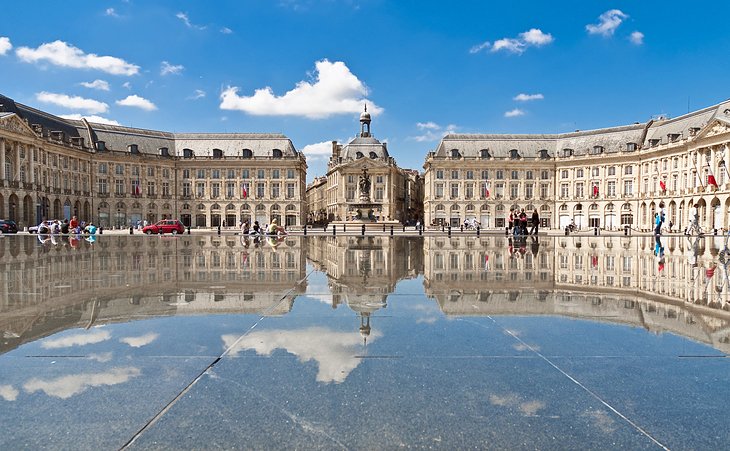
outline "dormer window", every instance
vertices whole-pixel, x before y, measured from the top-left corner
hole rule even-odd
[[[166,147],[160,147],[158,149],[160,156],[165,157],[169,157],[169,149]]]
[[[654,147],[660,144],[660,139],[650,139],[649,142],[651,147]]]
[[[82,137],[72,137],[71,140],[72,145],[79,147],[83,147],[84,145],[84,138]]]
[[[376,152],[372,151],[369,153],[369,157],[372,159],[377,159],[378,157]]]
[[[32,124],[31,127],[36,134],[40,136],[43,132],[43,128],[42,125],[38,124]]]
[[[59,141],[63,141],[65,136],[65,133],[62,131],[52,131],[51,130],[50,135],[53,140]]]
[[[517,149],[513,149],[511,150],[510,151],[510,159],[519,159],[520,157],[519,153]]]
[[[567,148],[563,149],[563,157],[569,157],[573,156],[573,149],[572,149]]]
[[[363,153],[358,151],[356,154],[356,159],[360,159],[364,157],[364,154]]]
[[[680,135],[681,134],[674,133],[666,135],[668,136],[668,141],[671,142],[675,142],[679,139]]]
[[[594,155],[598,155],[603,153],[604,149],[603,146],[594,146],[592,150],[592,154]]]
[[[631,143],[626,143],[626,151],[631,152],[636,150],[636,143],[630,142]]]
[[[216,159],[222,159],[223,157],[223,151],[220,149],[216,149],[218,148],[214,149],[213,150],[213,158]]]
[[[190,159],[194,157],[194,153],[192,149],[186,148],[184,149],[183,150],[183,158],[188,159]]]
[[[129,146],[128,144],[128,149],[129,153],[134,154],[139,154],[138,144],[130,144]]]
[[[97,141],[96,144],[97,151],[107,151],[106,146],[104,141]]]
[[[480,152],[480,157],[483,159],[492,158],[488,149],[482,149]]]
[[[452,149],[451,152],[451,158],[457,159],[462,157],[458,149]]]
[[[283,156],[283,154],[281,150],[279,149],[273,149],[272,153],[272,157],[278,159],[282,158]]]
[[[253,154],[251,150],[249,149],[243,149],[242,154],[242,158],[247,159],[251,159],[253,156]]]
[[[543,149],[539,151],[539,158],[542,159],[549,159],[550,157],[550,156],[547,149]]]
[[[689,136],[696,136],[697,134],[701,129],[700,127],[691,127],[689,130]]]

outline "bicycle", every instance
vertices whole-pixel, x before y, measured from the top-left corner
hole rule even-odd
[[[690,236],[695,236],[695,232],[698,237],[704,236],[704,232],[697,219],[694,219],[686,229],[685,231],[685,235]]]

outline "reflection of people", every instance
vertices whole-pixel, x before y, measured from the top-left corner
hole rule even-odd
[[[534,209],[531,219],[532,221],[532,226],[530,232],[531,236],[533,234],[537,235],[538,234],[539,224],[539,215],[537,209]]]
[[[268,228],[267,233],[270,235],[286,235],[287,233],[284,227],[283,226],[279,226],[276,218],[274,218]]]
[[[685,232],[686,235],[688,235],[695,232],[695,231],[699,232],[698,217],[698,204],[694,204],[689,211],[689,224]]]

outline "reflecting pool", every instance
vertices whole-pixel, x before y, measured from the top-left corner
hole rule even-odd
[[[687,238],[681,235],[662,239],[657,249],[653,237],[546,237],[513,240],[500,236],[315,236],[257,240],[235,236],[191,235],[173,237],[101,236],[96,241],[11,235],[0,238],[0,400],[0,449],[37,448],[274,448],[377,449],[403,447],[456,448],[723,448],[730,443],[727,421],[730,416],[730,276],[730,252],[723,237]]]

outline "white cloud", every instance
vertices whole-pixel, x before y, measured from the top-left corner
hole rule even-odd
[[[114,8],[110,7],[105,10],[105,15],[108,16],[115,17],[119,17],[119,16],[115,10]]]
[[[6,401],[16,401],[19,391],[10,385],[0,385],[0,397]]]
[[[87,54],[80,49],[59,40],[49,43],[44,43],[36,49],[25,47],[21,47],[16,50],[16,54],[22,61],[30,63],[45,61],[58,66],[85,69],[94,69],[116,75],[136,75],[139,71],[139,66],[127,62],[122,59],[110,56],[99,56],[95,54]]]
[[[53,104],[67,108],[78,110],[84,110],[90,113],[103,113],[108,111],[108,104],[93,99],[89,99],[78,96],[70,96],[65,94],[61,94],[46,92],[41,92],[36,94],[37,101]]]
[[[12,49],[12,45],[9,38],[7,37],[0,37],[0,55],[5,55],[8,51]]]
[[[142,109],[148,111],[152,111],[158,108],[150,101],[146,99],[136,95],[130,95],[123,99],[115,102],[117,105],[124,106],[134,107]]]
[[[87,88],[100,90],[105,91],[109,91],[110,87],[109,83],[103,80],[99,79],[98,79],[91,82],[84,82],[78,83],[82,86]]]
[[[96,361],[101,363],[105,363],[111,361],[113,356],[112,352],[107,352],[103,353],[94,353],[87,355],[88,359]]]
[[[233,32],[234,31],[227,27],[222,27],[220,30],[221,33],[226,34],[232,34]]]
[[[555,38],[549,33],[545,33],[539,29],[533,28],[525,32],[520,33],[517,38],[504,38],[496,40],[493,44],[488,41],[474,46],[470,49],[470,53],[474,54],[486,49],[488,49],[493,53],[501,51],[517,54],[521,54],[529,47],[540,47],[553,42]]]
[[[109,331],[99,330],[92,330],[91,332],[69,335],[61,338],[46,340],[41,343],[41,347],[45,349],[55,349],[99,343],[107,340],[111,338]]]
[[[102,124],[114,125],[118,126],[122,124],[114,120],[95,115],[70,114],[64,114],[59,116],[66,119],[76,120],[80,120],[84,117],[88,122]]]
[[[589,24],[585,26],[589,34],[599,34],[605,37],[608,37],[613,35],[615,31],[621,24],[629,16],[617,9],[613,9],[605,12],[599,16],[599,24]]]
[[[182,21],[188,28],[200,30],[204,30],[208,27],[194,24],[190,21],[188,16],[187,13],[179,12],[175,16]]]
[[[515,108],[515,109],[508,111],[504,113],[504,117],[508,118],[522,116],[526,114],[525,111],[522,110],[518,108]]]
[[[331,62],[326,59],[315,63],[316,74],[311,81],[299,81],[295,88],[287,92],[282,96],[276,96],[270,87],[257,89],[252,96],[238,96],[238,87],[229,87],[222,91],[220,108],[226,110],[239,110],[253,115],[272,116],[302,116],[312,119],[322,119],[338,114],[348,114],[361,112],[366,102],[372,115],[379,114],[383,110],[365,97],[368,93],[368,89],[349,69],[343,62]]]
[[[145,346],[155,341],[159,337],[159,333],[148,333],[142,336],[134,337],[126,337],[119,340],[119,341],[128,345],[131,347],[138,348]]]
[[[129,82],[125,82],[122,84],[122,88],[123,87],[127,89],[131,89],[131,83]]]
[[[533,28],[526,32],[520,33],[520,37],[526,44],[539,47],[553,42],[554,40],[553,36],[549,33],[545,33],[538,29]]]
[[[630,39],[631,43],[635,44],[636,45],[643,45],[644,35],[642,32],[638,31],[633,31],[635,32],[632,32],[629,39]]]
[[[544,99],[544,98],[543,94],[537,93],[539,94],[527,94],[521,93],[519,94],[512,99],[514,100],[523,102],[535,100],[540,100]]]
[[[332,154],[332,145],[331,141],[324,141],[326,142],[321,142],[304,146],[301,151],[305,156],[308,160],[319,159],[328,159]]]
[[[260,355],[270,355],[275,350],[280,348],[298,357],[300,362],[316,361],[318,365],[317,381],[325,383],[335,382],[341,384],[363,359],[355,357],[361,352],[362,340],[359,334],[351,332],[339,332],[320,327],[311,327],[303,330],[274,330],[254,332],[243,337],[231,348],[241,335],[227,335],[221,336],[225,346],[233,356],[243,350],[253,350]],[[369,337],[369,341],[376,341],[382,334],[374,330]]]
[[[439,140],[444,136],[456,132],[457,126],[453,124],[448,124],[445,128],[432,121],[427,122],[420,122],[416,123],[416,127],[423,132],[422,134],[408,137],[409,140],[413,140],[419,142],[430,142]]]
[[[23,385],[24,390],[29,393],[34,393],[38,391],[43,391],[46,395],[63,399],[67,399],[73,396],[81,393],[92,387],[109,386],[125,383],[131,379],[140,375],[141,371],[137,368],[133,367],[128,367],[124,368],[115,368],[105,373],[84,373],[60,377],[55,379],[47,380],[36,378],[31,379]]]
[[[206,92],[202,90],[198,89],[196,89],[194,93],[190,96],[187,98],[190,100],[197,100],[206,96]]]
[[[173,65],[166,61],[161,62],[161,68],[160,75],[163,76],[169,74],[177,74],[181,73],[184,69],[184,65]]]

